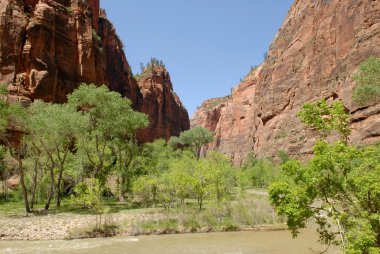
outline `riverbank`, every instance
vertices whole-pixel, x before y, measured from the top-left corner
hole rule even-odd
[[[95,227],[95,215],[89,214],[63,213],[56,213],[58,214],[37,215],[2,217],[0,217],[0,240],[62,240],[68,237],[71,232],[78,230],[83,230],[91,227]],[[137,224],[149,220],[159,220],[163,218],[164,215],[153,209],[151,211],[147,210],[128,210],[111,214],[104,216],[108,220],[112,220],[113,224],[121,226],[127,226],[126,223],[131,224]]]
[[[12,204],[8,204],[9,208],[2,206],[0,210],[0,240],[56,240],[88,238],[110,236],[127,236],[196,233],[235,231],[265,231],[285,229],[282,218],[277,217],[266,197],[263,193],[249,192],[235,200],[219,204],[206,204],[205,209],[199,212],[191,203],[177,208],[166,210],[162,208],[140,208],[136,209],[118,204],[112,204],[106,207],[106,213],[101,216],[101,223],[98,215],[93,214],[91,210],[71,204],[59,210],[54,210],[48,213],[38,213],[26,215],[22,212],[21,208],[12,210]]]
[[[95,228],[94,215],[82,215],[67,213],[62,214],[57,214],[40,216],[34,215],[12,218],[0,218],[0,240],[26,240],[30,241],[43,240],[61,240],[87,238],[91,238],[90,233]],[[151,211],[128,211],[108,215],[104,218],[109,221],[112,216],[112,225],[115,226],[115,236],[161,235],[166,234],[201,233],[235,231],[270,231],[285,230],[285,225],[281,224],[263,225],[259,225],[252,227],[241,225],[235,225],[229,228],[228,225],[212,226],[186,227],[178,222],[175,218],[168,218],[167,214],[161,212]],[[96,236],[101,237],[101,235]]]

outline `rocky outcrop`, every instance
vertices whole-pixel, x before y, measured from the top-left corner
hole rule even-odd
[[[140,108],[141,112],[146,113],[149,117],[150,124],[148,129],[143,130],[138,133],[138,139],[143,142],[150,141],[157,138],[163,138],[168,139],[173,135],[178,136],[182,131],[190,128],[189,117],[179,98],[175,93],[171,81],[170,76],[165,67],[157,66],[152,70],[140,76],[137,80],[139,87],[143,97]]]
[[[136,81],[133,77],[130,67],[124,53],[122,42],[118,37],[113,26],[107,19],[104,11],[100,11],[99,0],[0,0],[0,82],[9,84],[10,100],[19,100],[26,105],[35,99],[42,99],[46,101],[59,102],[66,102],[66,96],[74,90],[81,83],[105,84],[112,90],[120,93],[130,99],[135,109],[154,114],[148,117],[156,122],[163,115],[179,113],[183,115],[172,115],[168,118],[160,120],[160,130],[150,129],[151,137],[167,137],[166,133],[177,135],[179,127],[174,125],[180,120],[184,127],[190,121],[183,116],[186,112],[178,98],[169,101],[174,109],[170,112],[161,112],[146,109],[145,99]],[[153,133],[162,133],[162,129],[165,129],[165,136]],[[160,110],[168,109],[161,106]],[[155,94],[159,96],[155,90]]]
[[[247,154],[253,150],[259,157],[273,156],[281,149],[293,155],[303,155],[311,153],[311,148],[316,138],[315,133],[305,129],[296,116],[303,104],[323,98],[331,100],[342,99],[352,115],[352,134],[349,140],[355,144],[369,144],[380,140],[380,104],[361,108],[351,100],[352,89],[355,85],[352,77],[357,70],[358,65],[371,55],[380,57],[380,2],[375,0],[296,0],[292,6],[286,19],[270,47],[266,61],[233,90],[232,98],[222,104],[207,109],[207,102],[196,111],[193,122],[199,125],[209,127],[215,132],[216,138],[211,147],[222,151],[230,155],[236,164],[240,164]],[[216,111],[220,116],[216,120]]]

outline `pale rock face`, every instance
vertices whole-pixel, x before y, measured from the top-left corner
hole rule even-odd
[[[147,105],[138,85],[131,72],[130,67],[124,53],[123,46],[116,33],[115,29],[100,9],[99,0],[0,0],[0,83],[9,83],[10,99],[14,101],[17,96],[25,104],[36,99],[55,102],[66,102],[66,96],[82,83],[105,84],[112,90],[120,93],[131,100],[134,108],[141,111],[144,107],[144,112],[150,113],[149,118],[155,121],[162,115],[170,115],[170,117],[160,120],[160,128],[148,130],[152,133],[150,140],[157,137],[166,138],[171,135],[177,135],[189,126],[189,121],[186,109],[184,109],[178,98],[170,97],[172,107],[170,112],[160,112],[169,108],[161,107],[156,110],[146,110]],[[179,128],[175,125],[180,117],[182,124]],[[160,96],[155,90],[155,95]],[[155,128],[152,124],[150,128]]]
[[[380,140],[380,105],[373,105],[362,109],[351,100],[352,90],[355,85],[352,78],[359,64],[371,55],[380,57],[380,1],[368,0],[296,0],[292,6],[285,21],[270,47],[267,60],[242,83],[235,88],[230,99],[222,104],[206,110],[207,102],[195,113],[193,123],[215,130],[216,141],[210,146],[230,155],[236,164],[240,164],[249,152],[254,152],[260,157],[275,156],[281,149],[295,156],[309,155],[316,138],[315,132],[305,129],[296,116],[303,104],[323,98],[331,100],[342,99],[352,115],[352,134],[349,140],[354,144],[371,144]],[[221,115],[215,118],[215,110]]]

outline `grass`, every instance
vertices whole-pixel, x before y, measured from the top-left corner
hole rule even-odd
[[[50,206],[49,211],[43,212],[45,204],[41,203],[35,204],[33,209],[35,215],[42,215],[64,213],[69,213],[81,215],[94,215],[97,213],[87,205],[79,204],[74,201],[70,198],[66,198],[62,200],[61,207],[58,209],[53,201]],[[0,217],[14,217],[25,216],[26,214],[24,206],[24,203],[21,199],[16,201],[8,202],[0,202]],[[116,199],[104,199],[104,209],[108,211],[110,214],[128,210],[129,211],[135,210],[141,213],[141,208],[140,204],[135,202],[131,202],[124,204],[119,203]]]
[[[284,218],[277,216],[268,201],[268,196],[260,194],[254,192],[250,193],[245,192],[243,195],[238,196],[235,200],[226,202],[222,204],[216,204],[211,202],[205,203],[205,209],[198,213],[196,203],[190,202],[181,207],[169,210],[164,212],[166,219],[155,221],[146,221],[133,225],[134,230],[134,234],[154,234],[177,233],[182,233],[220,231],[234,231],[261,228],[265,226],[271,225],[275,228],[283,228]]]
[[[86,228],[78,228],[73,230],[69,232],[65,238],[65,240],[80,239],[89,238],[110,237],[115,236],[119,234],[119,227],[115,224],[105,224],[99,227],[95,226],[91,226]]]
[[[98,223],[98,219],[93,210],[88,207],[76,203],[70,199],[64,199],[60,209],[56,209],[53,203],[51,207],[53,209],[47,213],[35,214],[38,215],[45,215],[50,214],[55,217],[49,218],[55,220],[57,224],[64,226],[68,226],[66,239],[82,238],[105,237],[121,234],[132,235],[157,234],[189,233],[198,232],[216,232],[246,230],[255,230],[264,228],[265,230],[280,229],[284,228],[284,219],[277,216],[268,201],[268,196],[265,191],[259,190],[254,190],[240,191],[236,189],[232,196],[232,200],[226,201],[219,204],[212,201],[206,201],[203,210],[199,213],[196,200],[188,199],[186,203],[179,207],[166,210],[162,208],[140,208],[139,204],[131,202],[127,204],[119,204],[116,199],[109,199],[104,201],[106,213],[102,217],[101,223]],[[12,202],[0,204],[0,216],[3,216],[15,219],[14,223],[18,224],[18,216],[26,217],[22,202]],[[88,227],[78,226],[78,224],[64,225],[64,220],[69,217],[74,221],[81,222],[85,221]],[[36,208],[43,209],[43,204],[38,204]],[[95,222],[102,226],[96,227]],[[24,225],[22,220],[20,220],[20,225]],[[35,220],[40,222],[44,220]],[[60,217],[65,214],[66,216]]]

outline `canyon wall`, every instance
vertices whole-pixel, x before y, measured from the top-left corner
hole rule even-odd
[[[177,135],[181,132],[190,128],[189,116],[187,112],[184,108],[179,98],[173,90],[173,86],[168,72],[165,67],[160,66],[156,66],[153,70],[149,71],[137,78],[138,85],[143,98],[144,103],[141,104],[140,111],[148,115],[150,124],[148,128],[139,132],[138,137],[140,141],[145,142],[150,141],[152,136],[160,137],[168,139],[175,133]]]
[[[371,56],[380,57],[380,0],[295,0],[282,26],[269,49],[267,58],[262,65],[253,70],[247,78],[233,90],[231,96],[225,98],[206,101],[193,116],[192,125],[204,126],[215,132],[215,141],[206,148],[219,150],[231,156],[236,164],[241,164],[249,152],[253,152],[260,158],[274,156],[281,150],[295,156],[308,156],[316,139],[315,133],[300,123],[296,116],[303,104],[323,98],[330,100],[342,99],[352,116],[350,143],[356,144],[370,144],[380,141],[380,104],[361,107],[352,101],[351,97],[354,86],[353,75],[358,70],[358,65]]]
[[[0,83],[9,84],[10,100],[20,100],[25,105],[36,99],[52,102],[66,102],[66,96],[82,83],[104,84],[114,91],[118,92],[132,101],[133,107],[137,110],[147,113],[152,123],[144,135],[143,141],[151,141],[156,138],[167,138],[189,128],[189,121],[186,110],[177,97],[168,94],[174,94],[172,85],[161,84],[168,89],[158,91],[154,86],[144,85],[144,92],[140,91],[141,87],[134,78],[124,53],[122,41],[118,38],[114,27],[107,19],[104,11],[100,10],[99,0],[0,0]],[[166,100],[161,102],[170,105],[170,107],[158,103],[152,104],[152,98],[144,97],[145,90],[151,90],[155,97],[164,96]],[[160,94],[160,91],[167,94]]]

